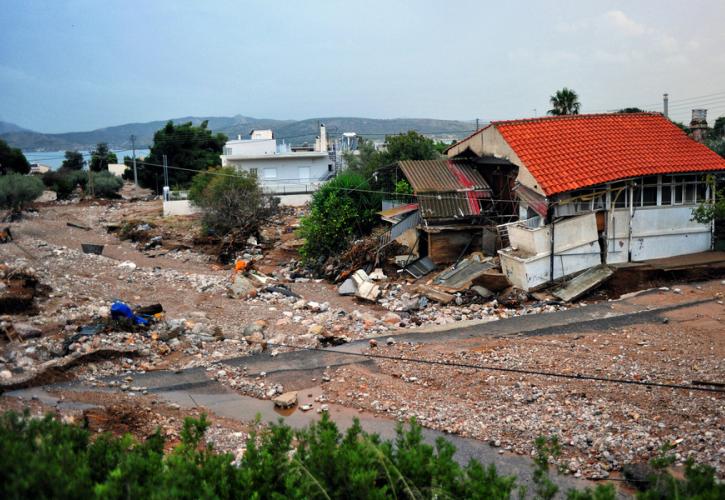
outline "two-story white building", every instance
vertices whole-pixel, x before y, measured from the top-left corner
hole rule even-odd
[[[257,176],[263,189],[268,192],[279,194],[296,194],[315,192],[320,184],[332,176],[334,171],[334,162],[330,159],[325,126],[320,124],[320,135],[316,138],[315,146],[311,150],[293,151],[289,144],[277,142],[271,130],[252,130],[248,139],[237,138],[226,143],[221,158],[223,166],[231,166]]]

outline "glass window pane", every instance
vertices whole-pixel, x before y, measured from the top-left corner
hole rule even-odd
[[[687,183],[685,186],[685,204],[692,204],[696,202],[697,185],[693,183]]]
[[[706,182],[699,182],[697,185],[697,202],[701,202],[706,200],[707,186]]]
[[[662,188],[661,205],[669,205],[672,203],[671,194],[671,186],[663,183]]]
[[[643,206],[657,206],[657,187],[656,183],[653,185],[649,184],[644,186],[643,191]]]

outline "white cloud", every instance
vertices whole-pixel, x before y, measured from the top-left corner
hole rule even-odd
[[[651,34],[654,30],[644,24],[639,23],[630,18],[622,10],[614,10],[606,13],[605,18],[610,25],[626,35],[631,36],[641,36],[647,34]]]

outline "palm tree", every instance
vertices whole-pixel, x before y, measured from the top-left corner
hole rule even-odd
[[[556,93],[550,97],[550,102],[553,108],[547,112],[552,115],[566,115],[579,114],[580,104],[577,93],[573,90],[564,87],[563,89],[556,91]]]

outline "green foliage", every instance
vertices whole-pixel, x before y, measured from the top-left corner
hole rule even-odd
[[[167,155],[167,164],[171,167],[177,167],[184,170],[169,168],[169,185],[177,185],[188,186],[196,173],[221,164],[220,156],[227,138],[224,134],[213,134],[207,127],[207,121],[202,122],[199,126],[193,126],[191,122],[175,125],[170,120],[164,128],[157,131],[154,135],[154,141],[149,154],[143,162],[137,161],[139,184],[143,187],[153,189],[159,193],[163,186],[163,155]]]
[[[81,152],[75,151],[65,151],[65,158],[60,169],[65,170],[82,170],[85,164],[85,161]]]
[[[109,163],[117,163],[117,158],[116,154],[110,151],[107,143],[98,143],[95,149],[91,153],[91,158],[89,164],[90,171],[96,172],[107,171]]]
[[[646,490],[638,494],[637,498],[643,500],[650,500],[688,498],[704,500],[712,500],[725,498],[725,483],[716,482],[713,468],[705,465],[697,465],[689,458],[685,464],[685,479],[678,479],[672,476],[666,469],[675,462],[675,456],[669,453],[673,446],[666,444],[662,448],[659,456],[651,460],[650,464],[654,470],[648,479],[648,486]]]
[[[446,143],[442,141],[437,141],[434,143],[434,147],[437,152],[441,155],[445,154],[446,149],[456,144],[457,142],[456,140],[452,140],[450,143]]]
[[[278,199],[264,194],[258,184],[256,176],[229,167],[225,168],[214,169],[198,173],[192,180],[188,198],[203,211],[202,223],[207,233],[221,236],[234,232],[243,236],[249,235],[257,232],[261,223],[266,220],[276,212]]]
[[[581,106],[577,93],[573,90],[565,87],[560,90],[556,91],[555,94],[550,97],[550,103],[552,107],[548,112],[548,114],[557,116],[562,115],[567,115],[578,114]]]
[[[560,448],[557,435],[547,438],[540,436],[535,441],[536,454],[534,460],[536,467],[533,477],[537,497],[546,500],[554,498],[559,489],[553,482],[549,476],[548,472],[549,462],[550,458],[557,459],[560,454]]]
[[[710,187],[711,192],[715,192],[715,199],[702,202],[696,207],[692,211],[693,220],[702,224],[707,224],[713,221],[725,220],[725,183],[721,179],[719,183],[716,175],[708,175],[705,180]]]
[[[725,116],[721,116],[716,119],[714,124],[709,134],[710,138],[715,141],[721,141],[725,139]]]
[[[405,179],[401,179],[396,182],[395,187],[395,194],[413,194],[413,190],[411,185]]]
[[[61,168],[60,170],[56,171],[51,170],[42,175],[42,181],[45,186],[56,193],[57,199],[62,200],[69,198],[73,191],[76,185],[71,171]]]
[[[118,191],[123,187],[123,180],[115,175],[106,170],[107,171],[94,172],[92,173],[93,187],[92,193],[89,193],[90,189],[90,186],[86,184],[85,189],[86,193],[101,198],[114,198],[118,197]]]
[[[645,111],[637,107],[627,107],[616,111],[619,113],[640,113]]]
[[[15,173],[11,173],[6,175],[0,176],[0,208],[13,210],[17,212],[21,211],[42,194],[44,186],[41,180],[34,176],[28,176]]]
[[[439,154],[433,141],[415,131],[409,131],[404,134],[386,136],[386,146],[384,150],[376,151],[374,147],[370,141],[361,140],[358,145],[359,155],[346,154],[345,158],[347,162],[349,169],[355,171],[368,178],[378,169],[402,160],[428,160],[438,158]]]
[[[101,498],[105,499],[140,498],[305,498],[329,499],[446,498],[509,499],[516,488],[516,478],[499,475],[493,465],[485,467],[473,459],[464,467],[454,460],[455,446],[440,437],[433,447],[423,441],[421,428],[413,419],[406,430],[399,423],[394,442],[382,441],[378,436],[364,433],[358,420],[343,434],[326,414],[306,429],[295,431],[280,421],[259,432],[253,432],[247,441],[245,453],[237,466],[231,454],[215,452],[211,445],[204,443],[204,434],[210,424],[205,416],[185,419],[180,442],[172,451],[164,453],[165,439],[158,430],[141,443],[127,435],[119,438],[106,433],[92,438],[88,431],[80,427],[59,422],[49,415],[40,419],[8,412],[0,416],[0,493],[6,499],[43,498]],[[687,462],[684,480],[675,479],[662,467],[658,468],[659,483],[638,496],[643,499],[679,498],[718,499],[725,495],[725,485],[716,483],[713,469]],[[567,491],[567,498],[575,500],[614,500],[616,490],[610,485],[600,485],[593,489]],[[558,443],[544,439],[538,443],[537,466],[547,474],[548,454],[558,452]],[[537,487],[538,498],[551,498],[554,486],[541,490]]]
[[[302,218],[299,233],[305,242],[300,251],[306,262],[310,264],[322,264],[328,257],[333,256],[346,249],[352,240],[369,233],[376,223],[376,211],[379,210],[380,196],[370,192],[370,185],[363,176],[355,172],[349,171],[341,174],[325,184],[313,195],[309,214]]]
[[[30,172],[30,165],[20,149],[16,148],[12,148],[4,141],[0,139],[0,175],[5,175],[10,173],[27,174]]]

